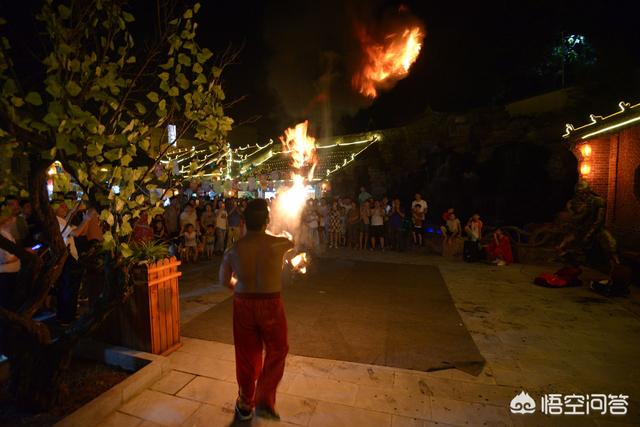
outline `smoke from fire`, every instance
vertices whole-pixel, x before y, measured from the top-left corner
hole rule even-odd
[[[354,80],[361,79],[363,68],[371,66],[371,50],[363,42],[363,33],[373,46],[386,46],[390,34],[403,34],[405,29],[418,27],[424,37],[424,26],[404,7],[383,8],[383,1],[350,0],[346,1],[328,0],[320,2],[285,1],[276,3],[267,11],[265,37],[271,51],[267,68],[269,84],[279,98],[288,117],[283,117],[282,128],[293,120],[309,119],[312,133],[322,138],[332,136],[340,131],[335,127],[342,117],[352,115],[372,102],[372,92],[366,93],[354,85]],[[398,79],[405,77],[408,72],[408,67],[404,74],[392,79],[386,79],[374,85],[376,96],[378,91],[391,89]]]

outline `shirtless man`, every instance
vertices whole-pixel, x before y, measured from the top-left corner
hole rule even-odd
[[[269,213],[267,204],[262,198],[250,201],[244,212],[247,234],[232,246],[225,254],[219,273],[220,283],[234,290],[233,328],[235,348],[237,381],[239,386],[239,395],[236,402],[236,418],[242,421],[252,419],[254,406],[258,416],[270,419],[280,419],[275,409],[276,389],[283,375],[288,348],[286,319],[280,294],[281,288],[281,277],[284,254],[293,248],[293,243],[286,238],[272,236],[265,233],[266,227],[269,221]],[[265,351],[264,362],[262,358],[263,347]]]

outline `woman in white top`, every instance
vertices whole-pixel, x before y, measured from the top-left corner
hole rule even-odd
[[[20,261],[16,256],[3,249],[0,249],[0,306],[4,308],[9,308],[10,303],[17,281],[17,277],[21,266]],[[15,244],[15,240],[10,231],[13,226],[15,219],[7,209],[3,209],[0,213],[0,235]]]
[[[379,240],[381,249],[384,250],[384,218],[385,214],[384,209],[381,205],[380,201],[374,201],[374,206],[371,211],[370,228],[371,242],[371,246],[370,250],[375,250],[376,246],[376,240]]]

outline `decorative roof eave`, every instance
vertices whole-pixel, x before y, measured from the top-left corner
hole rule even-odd
[[[618,104],[619,110],[611,115],[604,117],[591,114],[590,117],[591,122],[576,128],[571,124],[566,124],[565,131],[563,138],[572,141],[577,142],[588,139],[594,136],[606,133],[611,131],[623,129],[634,124],[640,125],[640,103],[632,106],[626,102],[622,101]]]

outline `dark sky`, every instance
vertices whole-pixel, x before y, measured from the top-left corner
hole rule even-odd
[[[232,138],[246,142],[262,141],[279,136],[283,129],[302,119],[310,119],[312,131],[319,135],[363,131],[369,127],[384,128],[409,122],[429,108],[438,111],[461,111],[501,104],[562,87],[558,67],[548,67],[540,74],[541,65],[550,62],[552,48],[560,43],[561,34],[582,34],[592,46],[595,63],[588,68],[566,67],[566,83],[589,85],[630,101],[639,100],[640,64],[640,1],[559,1],[543,0],[501,1],[351,0],[203,1],[199,17],[199,43],[219,54],[230,46],[242,49],[238,63],[227,68],[223,83],[228,99],[245,98],[226,112],[240,125]],[[353,28],[356,22],[375,28],[393,21],[401,4],[407,7],[412,17],[423,24],[427,33],[420,56],[406,78],[371,102],[357,95],[350,85],[351,76],[362,54]],[[26,24],[19,26],[25,37],[33,37],[35,25],[28,23],[41,1],[28,0],[18,3],[7,0],[0,0],[0,15],[14,15]],[[153,0],[131,1],[138,23],[154,20],[145,4],[156,4]],[[316,103],[319,93],[331,94],[327,103]],[[17,15],[8,10],[21,9]],[[329,91],[323,84],[331,81]]]
[[[413,14],[424,23],[427,33],[421,54],[407,78],[370,104],[355,100],[347,84],[336,84],[333,103],[335,132],[354,131],[373,119],[377,127],[392,126],[409,121],[429,107],[439,111],[460,111],[502,103],[559,88],[561,83],[559,74],[540,75],[536,71],[542,63],[549,60],[551,49],[560,42],[562,33],[584,35],[593,48],[597,63],[590,70],[590,78],[623,82],[637,78],[640,59],[639,1],[557,1],[537,0],[533,1],[404,1]],[[303,106],[310,102],[319,78],[324,73],[325,52],[332,52],[343,65],[351,61],[347,56],[357,55],[353,27],[354,18],[376,23],[383,20],[401,3],[385,1],[290,1],[256,2],[237,0],[230,2],[202,2],[200,42],[220,50],[230,44],[244,46],[239,64],[229,68],[225,81],[226,91],[232,97],[246,95],[247,99],[228,112],[239,122],[258,115],[262,118],[240,133],[266,138],[296,120],[306,118]],[[565,75],[568,84],[581,83],[581,76],[569,67]],[[350,77],[343,72],[336,80],[348,81]]]

